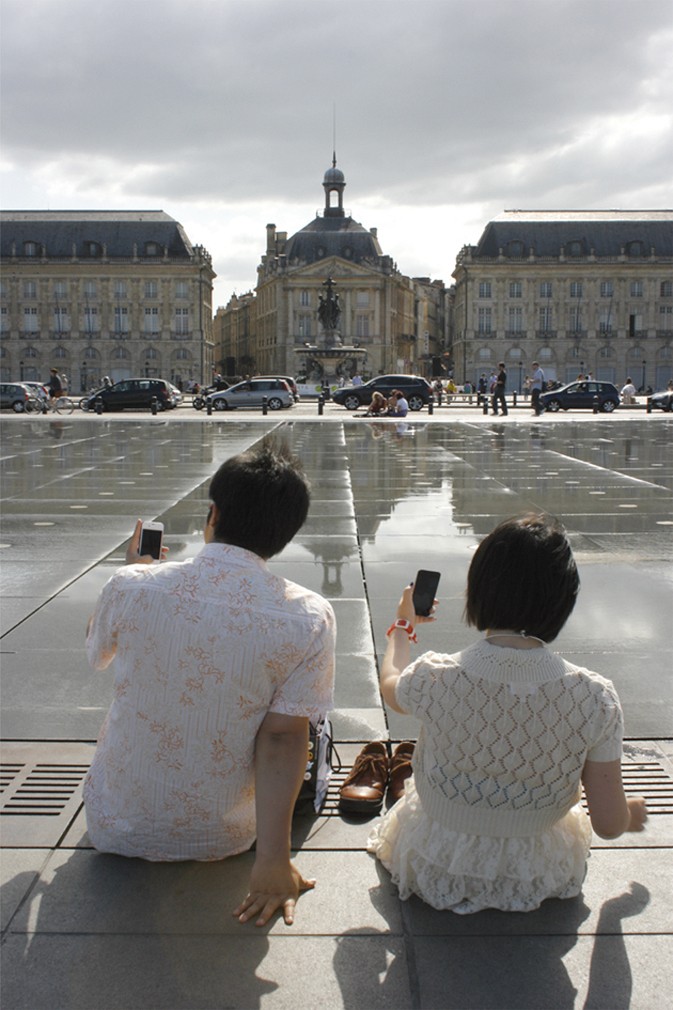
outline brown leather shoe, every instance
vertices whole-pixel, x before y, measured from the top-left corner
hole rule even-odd
[[[388,779],[388,752],[385,744],[379,741],[366,744],[356,759],[352,770],[345,780],[340,790],[339,808],[345,813],[374,814],[381,808]]]
[[[390,763],[388,793],[388,801],[390,805],[398,801],[404,793],[405,781],[413,774],[411,760],[415,745],[412,741],[402,741],[394,751]]]

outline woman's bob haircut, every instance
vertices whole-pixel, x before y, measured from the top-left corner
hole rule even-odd
[[[468,572],[465,617],[467,623],[481,631],[503,629],[526,633],[548,642],[556,638],[573,610],[579,590],[579,575],[564,528],[556,518],[542,514],[530,513],[504,520],[482,541],[476,551]]]

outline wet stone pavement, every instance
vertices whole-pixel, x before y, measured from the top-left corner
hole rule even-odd
[[[3,777],[2,848],[3,1010],[252,1007],[446,1008],[656,1010],[672,1004],[670,907],[673,812],[673,704],[670,629],[673,612],[673,421],[603,420],[544,424],[455,421],[404,424],[268,417],[245,420],[90,419],[76,416],[53,427],[30,419],[2,422],[1,624]],[[326,595],[335,607],[338,629],[334,732],[341,763],[323,816],[295,820],[297,863],[319,886],[300,900],[295,927],[242,928],[229,915],[245,888],[249,854],[217,864],[152,864],[96,854],[88,842],[81,808],[80,787],[111,695],[111,673],[91,673],[83,652],[84,627],[99,589],[120,563],[135,517],[162,520],[172,561],[199,551],[210,477],[220,462],[274,430],[303,458],[313,489],[311,513],[299,535],[270,566],[276,571]],[[583,583],[577,608],[555,646],[564,655],[613,679],[626,715],[625,772],[631,791],[646,793],[653,813],[645,834],[595,844],[583,896],[523,915],[486,912],[470,917],[437,912],[416,901],[400,902],[390,880],[364,849],[370,822],[338,816],[338,785],[365,740],[415,738],[416,720],[387,711],[378,692],[377,665],[400,591],[420,566],[441,571],[438,621],[420,630],[421,647],[455,651],[477,637],[461,623],[466,570],[479,540],[504,517],[533,508],[560,515],[571,536]]]

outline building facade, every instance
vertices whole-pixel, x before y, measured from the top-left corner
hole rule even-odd
[[[347,378],[357,369],[367,376],[385,372],[418,372],[429,375],[446,350],[445,291],[443,282],[409,278],[401,273],[391,258],[382,252],[375,227],[368,230],[347,214],[342,203],[346,180],[334,159],[323,180],[325,203],[323,212],[290,238],[273,224],[267,226],[265,251],[258,267],[255,291],[233,297],[226,307],[218,309],[215,320],[216,366],[227,373],[297,374],[319,370],[307,378],[318,379],[327,339],[344,348],[343,356],[334,355],[336,374]],[[338,296],[340,312],[338,326],[327,335],[318,314],[329,277]],[[312,357],[311,348],[321,353]]]
[[[506,211],[488,224],[476,246],[464,246],[456,261],[451,353],[456,378],[472,381],[504,360],[508,369],[510,389],[520,388],[533,360],[538,360],[548,378],[568,382],[581,373],[622,386],[629,375],[638,388],[664,388],[673,375],[673,211]]]
[[[192,246],[181,225],[162,211],[28,211],[2,212],[0,299],[0,373],[3,380],[47,380],[51,366],[67,375],[70,392],[84,391],[99,384],[105,375],[116,381],[130,377],[157,376],[178,383],[199,382],[212,371],[212,283],[214,276],[210,257],[202,246]]]

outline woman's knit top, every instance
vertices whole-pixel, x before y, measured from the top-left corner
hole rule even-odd
[[[621,759],[623,722],[619,699],[611,682],[597,674],[574,666],[545,648],[517,649],[497,646],[483,640],[451,656],[428,651],[405,669],[396,687],[399,705],[423,723],[414,758],[414,778],[425,813],[452,830],[498,837],[520,837],[540,833],[562,818],[579,799],[581,774],[586,759],[603,762]]]

